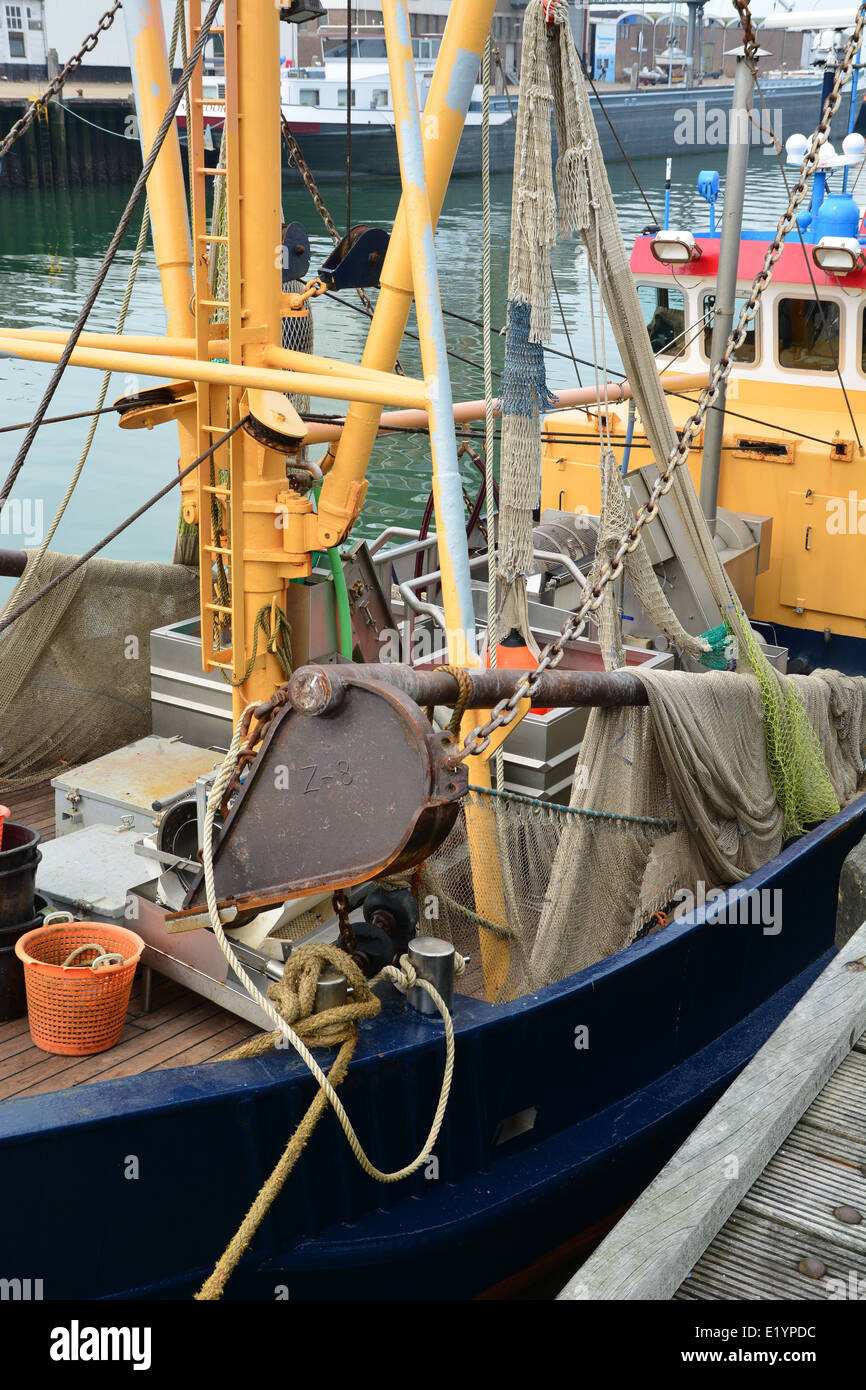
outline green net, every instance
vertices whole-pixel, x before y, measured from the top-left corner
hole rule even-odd
[[[817,735],[796,687],[788,680],[781,682],[764,654],[742,609],[738,605],[732,608],[734,633],[740,645],[740,651],[758,681],[762,700],[768,772],[783,814],[786,838],[803,834],[807,826],[817,824],[839,811],[840,807]]]

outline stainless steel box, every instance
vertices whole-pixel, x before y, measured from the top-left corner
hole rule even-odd
[[[96,824],[132,827],[140,834],[152,832],[154,820],[153,801],[163,801],[193,785],[198,777],[218,767],[223,758],[219,752],[189,745],[177,739],[150,735],[91,762],[69,770],[54,778],[56,831],[59,836]]]

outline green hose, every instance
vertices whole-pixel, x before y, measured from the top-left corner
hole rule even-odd
[[[339,654],[351,661],[353,652],[351,618],[348,590],[338,545],[326,550],[334,586],[335,599],[339,634]],[[313,488],[317,506],[321,488]]]

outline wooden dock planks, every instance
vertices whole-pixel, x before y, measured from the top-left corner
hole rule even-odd
[[[759,1300],[866,1297],[866,936],[864,923],[644,1193],[559,1295],[564,1300],[754,1299]],[[797,1268],[805,1259],[817,1259],[827,1268],[814,1279]],[[847,1225],[835,1212],[849,1206],[862,1219]]]
[[[755,1299],[760,1300],[866,1297],[866,1052],[858,1049],[846,1057],[674,1295],[677,1300]],[[845,1225],[833,1213],[847,1205],[862,1213],[861,1224]],[[798,1269],[806,1259],[819,1260],[826,1270],[816,1279]]]

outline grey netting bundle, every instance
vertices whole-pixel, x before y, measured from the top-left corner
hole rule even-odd
[[[736,884],[779,853],[788,832],[766,756],[762,691],[756,678],[731,672],[660,672],[637,670],[648,691],[649,707],[593,710],[588,721],[569,808],[475,789],[466,799],[452,834],[424,866],[423,892],[435,905],[434,933],[451,940],[472,962],[459,988],[498,1003],[564,978],[620,950],[661,923],[663,914],[702,882],[706,892]],[[866,680],[824,671],[805,677],[782,677],[782,686],[796,692],[824,755],[838,802],[846,803],[866,788]]]
[[[60,584],[0,637],[0,789],[21,789],[148,734],[151,730],[150,673],[150,630],[195,615],[200,604],[197,571],[175,564],[120,562],[96,557]],[[31,572],[35,552],[29,552],[27,568],[3,610],[8,614],[36,589],[66,569],[73,557],[48,551],[39,563],[37,580]]]

